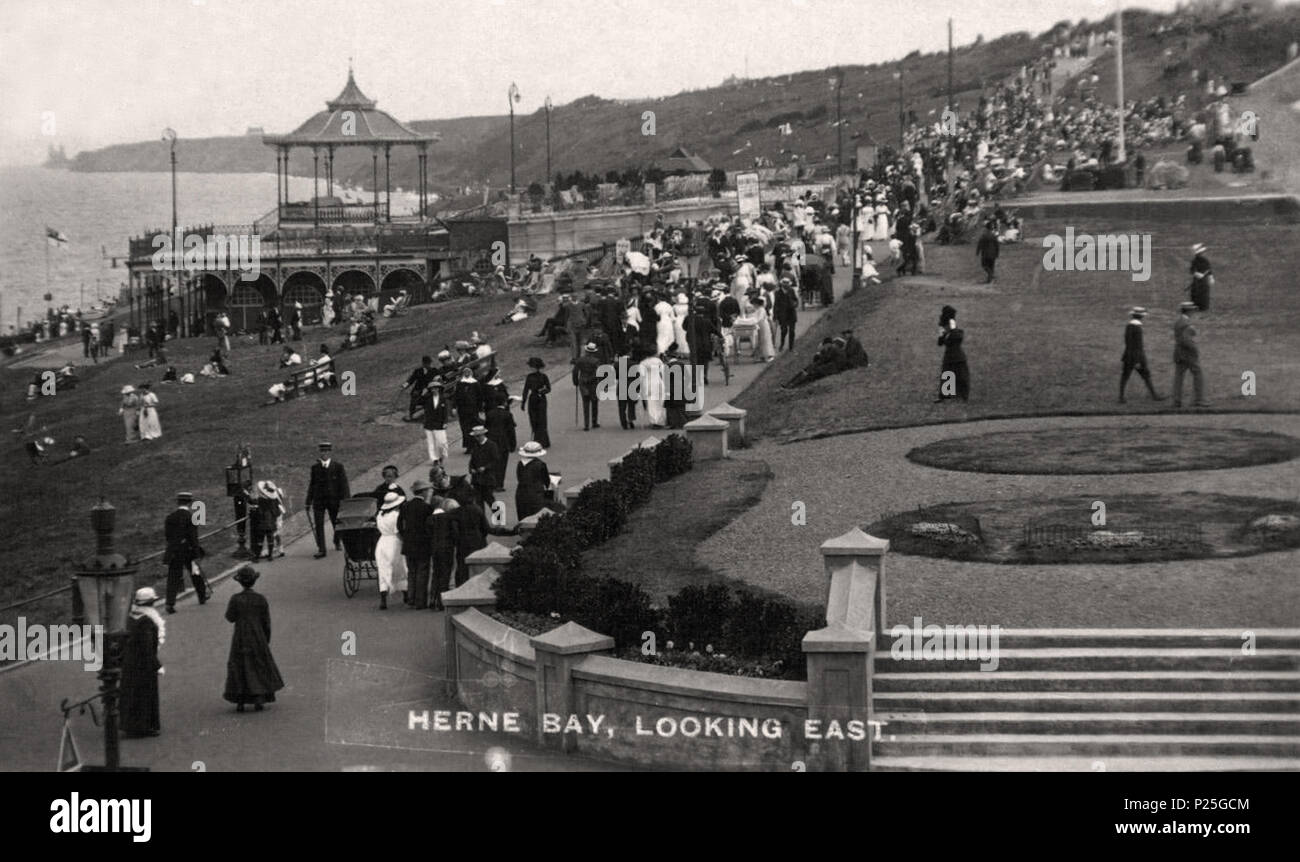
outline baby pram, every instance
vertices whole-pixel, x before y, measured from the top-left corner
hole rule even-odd
[[[343,584],[345,594],[349,599],[357,593],[361,579],[378,579],[375,551],[379,535],[375,519],[378,503],[374,497],[367,495],[358,495],[342,501],[339,506],[336,534],[343,544],[345,560]]]

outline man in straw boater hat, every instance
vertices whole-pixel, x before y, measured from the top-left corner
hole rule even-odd
[[[136,590],[127,629],[128,637],[123,653],[122,664],[120,710],[122,734],[128,737],[158,736],[161,731],[158,675],[164,671],[158,657],[158,649],[165,641],[166,623],[154,606],[159,598],[152,587],[144,587]]]
[[[1196,408],[1209,406],[1204,399],[1204,384],[1202,371],[1199,362],[1199,351],[1196,340],[1197,330],[1192,324],[1190,314],[1198,309],[1195,302],[1186,301],[1179,304],[1180,315],[1174,325],[1174,353],[1175,375],[1173,386],[1173,406],[1182,407],[1183,378],[1186,372],[1192,372]]]
[[[251,566],[245,564],[236,573],[233,579],[243,587],[243,591],[231,597],[225,615],[226,620],[234,624],[223,697],[228,701],[236,704],[236,711],[243,712],[245,704],[252,702],[256,711],[262,711],[264,703],[274,702],[276,692],[285,686],[269,647],[271,636],[271,619],[267,599],[252,589],[260,574]]]
[[[599,380],[601,363],[598,357],[599,346],[594,342],[588,342],[585,347],[585,354],[575,362],[572,374],[572,380],[581,396],[584,431],[590,430],[592,427],[599,428],[597,386]]]
[[[176,497],[177,507],[163,520],[166,545],[163,561],[168,564],[168,577],[166,589],[166,608],[168,613],[174,613],[177,596],[183,588],[184,574],[189,574],[200,603],[206,603],[208,596],[207,586],[200,575],[195,574],[193,568],[194,561],[204,556],[205,552],[200,545],[197,528],[193,520],[190,507],[193,502],[193,494],[189,492],[179,492]]]
[[[409,591],[407,605],[416,609],[427,609],[429,602],[430,565],[432,551],[431,534],[426,522],[434,509],[431,503],[433,492],[433,484],[420,478],[412,486],[413,496],[401,504],[397,526],[401,544],[401,551],[406,563]]]
[[[1158,394],[1154,387],[1144,347],[1143,319],[1148,315],[1145,307],[1136,306],[1131,309],[1130,319],[1125,328],[1119,396],[1119,403],[1126,403],[1125,392],[1127,383],[1132,373],[1136,371],[1147,387],[1152,400],[1161,400],[1165,397]]]
[[[500,460],[500,453],[496,444],[488,438],[487,428],[482,424],[473,426],[470,433],[473,443],[470,454],[468,467],[473,488],[477,492],[480,504],[489,506],[489,511],[495,502],[496,473]]]
[[[324,523],[325,513],[329,513],[331,525],[334,529],[334,550],[341,550],[341,541],[337,534],[338,505],[351,495],[344,465],[332,459],[332,444],[322,440],[318,445],[319,459],[312,465],[304,507],[312,513],[314,533],[318,550],[314,557],[318,559],[326,556]]]

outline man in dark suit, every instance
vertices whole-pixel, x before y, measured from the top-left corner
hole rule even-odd
[[[437,372],[434,367],[434,359],[430,356],[426,355],[422,357],[421,366],[414,369],[402,386],[402,390],[411,389],[411,394],[409,399],[408,416],[408,421],[413,421],[417,407],[419,407],[427,386],[435,380]]]
[[[431,463],[439,464],[448,458],[448,445],[446,431],[446,425],[448,417],[448,404],[443,395],[441,385],[435,380],[428,384],[422,399],[423,409],[423,425],[425,432],[427,449]]]
[[[496,473],[501,457],[499,449],[495,443],[488,438],[486,426],[476,425],[471,430],[471,437],[474,445],[470,451],[469,464],[469,471],[472,484],[479,497],[480,503],[489,507],[489,511],[495,502],[494,491],[496,487]]]
[[[1124,340],[1124,351],[1122,357],[1122,371],[1120,384],[1119,403],[1126,403],[1125,392],[1127,382],[1135,369],[1146,385],[1153,400],[1162,400],[1163,396],[1158,395],[1154,387],[1144,347],[1143,320],[1147,313],[1144,307],[1134,307],[1131,311],[1131,317],[1125,329]]]
[[[452,513],[457,505],[449,496],[432,500],[430,513],[426,519],[426,529],[431,551],[432,594],[428,606],[435,611],[443,610],[441,594],[450,589],[452,569],[455,564],[458,533],[458,524]],[[458,575],[458,587],[462,581]]]
[[[783,349],[792,350],[794,345],[799,303],[799,297],[790,278],[782,277],[775,295],[774,308],[774,316],[779,328],[779,342],[777,349]]]
[[[335,528],[334,537],[335,550],[341,550],[341,543],[336,531],[339,503],[350,496],[348,481],[343,465],[332,460],[332,443],[320,442],[318,462],[312,465],[305,507],[312,512],[315,538],[318,548],[315,559],[326,557],[324,534],[324,514],[329,513],[331,525]]]
[[[164,526],[166,545],[164,559],[168,566],[168,578],[166,590],[166,608],[169,613],[175,613],[176,598],[183,587],[183,576],[188,572],[200,603],[205,604],[208,596],[207,586],[202,578],[193,574],[192,563],[206,554],[199,544],[197,528],[193,521],[190,506],[193,501],[193,495],[187,491],[177,494],[177,508],[165,517]]]
[[[598,398],[597,387],[600,377],[601,362],[598,355],[599,349],[596,343],[591,342],[586,345],[584,355],[575,362],[572,374],[572,379],[581,396],[583,413],[584,431],[600,427],[598,421]]]
[[[509,456],[517,448],[516,424],[508,406],[508,401],[503,400],[499,394],[494,394],[485,415],[484,425],[488,432],[488,439],[496,445],[499,455],[495,473],[495,489],[499,492],[504,492]]]
[[[399,511],[397,529],[402,542],[402,553],[405,558],[410,586],[408,605],[418,609],[426,609],[429,605],[429,580],[432,549],[427,521],[433,510],[430,501],[432,494],[432,485],[424,480],[417,480],[413,486],[414,496],[403,503]]]

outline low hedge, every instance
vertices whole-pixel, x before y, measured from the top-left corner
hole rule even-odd
[[[690,442],[674,433],[654,447],[633,449],[611,471],[611,479],[590,482],[566,512],[541,518],[535,530],[523,541],[494,586],[498,611],[555,619],[570,619],[590,629],[613,637],[619,650],[630,655],[643,644],[646,631],[655,633],[657,655],[643,656],[647,661],[678,664],[674,654],[690,667],[749,675],[802,676],[803,658],[800,644],[806,631],[821,626],[820,618],[785,600],[717,584],[686,587],[668,599],[668,608],[658,608],[640,585],[608,577],[594,577],[582,574],[582,552],[621,533],[633,509],[648,501],[655,485],[691,470],[693,462]]]

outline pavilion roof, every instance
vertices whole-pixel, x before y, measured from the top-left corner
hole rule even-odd
[[[422,135],[376,107],[377,102],[365,96],[356,83],[350,69],[347,81],[339,96],[326,103],[328,109],[316,113],[290,133],[283,135],[265,135],[262,142],[269,146],[311,146],[315,145],[358,146],[381,144],[424,144],[438,140],[437,136]]]

